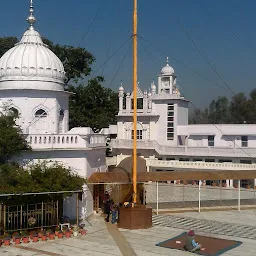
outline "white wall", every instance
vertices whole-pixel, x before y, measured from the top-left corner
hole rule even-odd
[[[9,107],[16,108],[19,112],[19,118],[17,122],[21,127],[24,133],[46,133],[50,134],[59,132],[59,115],[60,109],[64,109],[64,117],[62,131],[65,132],[68,130],[68,93],[64,92],[45,91],[27,90],[2,90],[0,98],[1,104],[5,104]],[[40,109],[42,109],[46,111],[48,115],[42,124],[39,119],[35,117],[35,112]]]
[[[34,151],[25,153],[16,159],[21,163],[25,165],[29,163],[41,161],[56,161],[64,164],[65,166],[70,167],[79,175],[84,178],[88,177],[95,171],[106,171],[105,156],[105,149],[97,149],[86,151],[88,150],[66,150],[38,151]]]

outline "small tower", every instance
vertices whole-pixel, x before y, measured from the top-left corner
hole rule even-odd
[[[118,93],[119,91],[118,97],[119,95],[119,110],[121,113],[123,109],[123,105],[124,93],[124,89],[122,85],[122,81],[121,83],[121,87],[120,85],[119,89]]]
[[[173,94],[175,93],[176,85],[176,76],[174,70],[169,64],[169,61],[167,56],[166,64],[167,65],[162,68],[161,73],[158,77],[158,94]]]
[[[151,93],[152,95],[156,94],[156,87],[154,83],[154,80],[151,84]]]

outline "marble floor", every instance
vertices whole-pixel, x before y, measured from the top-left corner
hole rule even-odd
[[[86,227],[88,233],[86,236],[66,239],[57,239],[53,241],[33,243],[26,245],[22,244],[18,247],[12,246],[8,247],[2,246],[0,249],[0,256],[29,256],[36,255],[40,256],[47,255],[53,256],[76,255],[90,255],[94,256],[109,255],[120,255],[134,256],[132,255],[145,256],[168,255],[179,256],[194,255],[190,253],[154,246],[158,243],[178,235],[182,232],[186,231],[191,228],[195,222],[191,222],[191,227],[189,224],[191,219],[204,220],[207,225],[217,222],[225,223],[226,226],[240,226],[245,225],[249,227],[256,228],[256,223],[255,221],[256,213],[255,209],[250,211],[218,212],[213,212],[174,214],[170,215],[184,221],[182,226],[173,225],[169,222],[155,223],[152,228],[145,230],[130,230],[118,229],[115,227],[107,226],[102,217],[98,216],[94,216],[89,220],[90,226],[87,222]],[[250,239],[241,237],[241,233],[223,234],[211,233],[210,229],[196,231],[196,233],[224,239],[233,239],[244,242],[242,245],[223,254],[223,256],[237,256],[242,255],[247,256],[251,256],[255,255],[256,246],[255,239]],[[168,218],[168,215],[158,215],[157,217],[161,219]]]

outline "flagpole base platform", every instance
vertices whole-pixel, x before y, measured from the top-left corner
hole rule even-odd
[[[119,215],[118,228],[129,229],[147,229],[152,227],[152,208],[144,205],[138,205],[138,206],[126,208],[124,207],[120,208],[119,213]]]

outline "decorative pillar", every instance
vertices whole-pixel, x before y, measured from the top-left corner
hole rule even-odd
[[[144,91],[143,98],[143,112],[146,113],[147,113],[148,109],[148,104],[147,91]]]
[[[119,88],[119,112],[122,112],[123,108],[123,103],[124,93],[124,89],[121,83],[121,86]]]
[[[230,179],[229,182],[229,187],[233,188],[233,179]]]
[[[130,93],[127,93],[126,98],[126,112],[129,112],[127,113],[131,112],[131,100]]]

